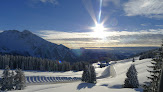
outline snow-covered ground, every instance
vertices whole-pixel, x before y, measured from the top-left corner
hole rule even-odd
[[[97,82],[96,84],[84,83],[80,82],[80,81],[68,83],[47,84],[41,85],[29,85],[23,90],[16,90],[11,92],[143,92],[141,87],[136,89],[124,88],[122,88],[122,86],[126,77],[126,73],[131,64],[134,64],[135,64],[136,68],[138,72],[138,79],[140,84],[142,85],[147,80],[146,76],[150,75],[149,74],[147,71],[148,67],[147,66],[151,65],[150,63],[151,59],[138,60],[138,56],[136,59],[135,57],[135,62],[133,63],[131,59],[122,60],[118,61],[112,61],[112,66],[101,68],[96,67],[97,79],[98,77]],[[26,77],[27,76],[42,76],[67,77],[81,77],[82,75],[82,71],[78,72],[74,72],[70,71],[66,72],[36,72],[31,71],[25,72]],[[2,72],[1,70],[0,73]],[[95,63],[94,65],[96,65]],[[109,76],[110,75],[112,76]],[[102,76],[104,77],[101,77]]]

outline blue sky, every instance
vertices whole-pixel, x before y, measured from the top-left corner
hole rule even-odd
[[[21,31],[25,29],[29,30],[34,33],[42,37],[47,40],[58,44],[62,44],[71,48],[90,47],[104,47],[141,46],[159,46],[161,40],[163,36],[163,4],[162,0],[102,0],[102,4],[101,11],[102,11],[101,18],[101,23],[105,19],[107,19],[104,24],[104,28],[108,28],[103,35],[102,33],[103,38],[91,34],[95,33],[89,28],[95,26],[92,16],[98,17],[100,6],[100,0],[0,0],[0,29],[1,31],[5,30],[16,29]]]

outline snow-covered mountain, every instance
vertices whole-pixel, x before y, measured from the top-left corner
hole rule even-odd
[[[6,31],[5,31],[1,33],[0,34],[0,53],[16,54],[20,55],[29,56],[39,57],[44,58],[57,60],[74,61],[75,59],[75,57],[71,50],[71,49],[68,48],[62,45],[59,45],[49,42],[34,34],[29,31],[26,30],[22,32],[20,32],[16,30],[10,30]]]

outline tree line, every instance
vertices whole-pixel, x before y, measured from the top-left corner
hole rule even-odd
[[[144,52],[139,54],[140,55],[139,60],[150,58],[155,58],[155,56],[156,56],[158,52],[160,52],[161,49],[159,48],[160,49],[156,49]]]
[[[45,59],[34,57],[19,56],[9,55],[0,55],[0,69],[5,69],[6,65],[7,65],[11,68],[9,69],[14,69],[19,68],[23,70],[32,70],[47,71],[71,71],[69,70],[80,71],[82,70],[86,67],[84,66],[89,64],[86,62],[78,62],[71,64],[70,63],[70,62],[63,61],[63,62],[57,60],[53,60]]]

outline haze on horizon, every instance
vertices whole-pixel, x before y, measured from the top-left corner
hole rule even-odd
[[[100,0],[43,0],[1,0],[0,7],[1,14],[0,17],[1,22],[0,23],[0,28],[1,32],[5,30],[11,30],[13,29],[21,31],[24,30],[28,30],[51,42],[58,44],[62,44],[72,49],[76,48],[85,47],[132,47],[155,46],[160,46],[161,42],[163,38],[163,2],[160,0]],[[104,24],[101,26],[97,27],[97,24]]]

